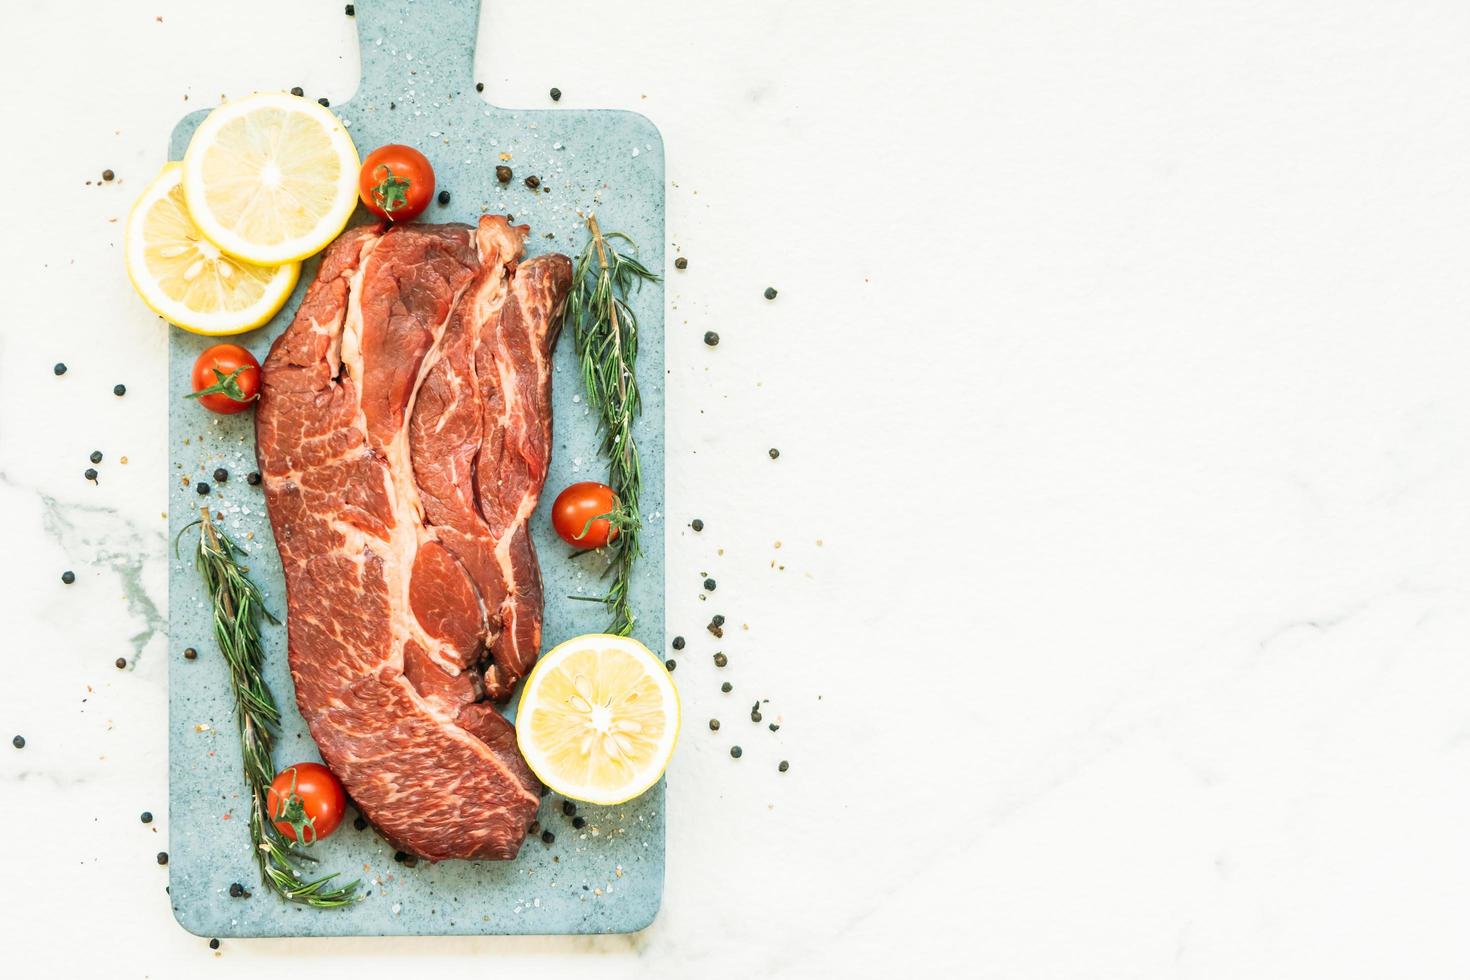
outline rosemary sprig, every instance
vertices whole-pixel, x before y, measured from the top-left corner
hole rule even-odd
[[[215,636],[228,665],[234,694],[246,782],[251,795],[250,834],[263,880],[286,900],[318,908],[341,907],[356,900],[357,880],[345,886],[330,887],[336,873],[303,881],[298,864],[316,859],[294,848],[267,816],[267,794],[274,775],[271,751],[281,715],[263,676],[264,653],[258,630],[261,616],[273,623],[279,622],[265,609],[261,594],[238,559],[245,553],[211,520],[208,508],[202,508],[199,522],[200,534],[195,560],[212,603]]]
[[[573,335],[588,405],[597,412],[603,437],[599,451],[609,459],[609,484],[618,499],[616,509],[606,516],[620,529],[607,571],[615,576],[605,596],[595,599],[604,603],[613,615],[609,632],[624,635],[631,633],[636,619],[631,603],[630,588],[633,566],[642,553],[639,540],[642,524],[639,506],[643,474],[632,426],[642,407],[636,378],[638,343],[638,321],[626,298],[645,282],[659,279],[632,255],[619,250],[614,243],[620,241],[636,252],[636,245],[622,232],[602,233],[594,214],[586,219],[590,237],[577,262],[564,316],[564,327]]]

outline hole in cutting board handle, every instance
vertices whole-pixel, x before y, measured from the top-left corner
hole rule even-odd
[[[422,101],[474,91],[474,55],[481,0],[355,0],[355,17],[361,54],[361,73],[354,99],[362,97],[405,98],[411,90]]]

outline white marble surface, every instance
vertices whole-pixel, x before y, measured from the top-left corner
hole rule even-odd
[[[660,124],[668,149],[668,235],[691,266],[670,276],[669,449],[670,518],[708,524],[670,539],[669,628],[695,639],[679,673],[690,723],[670,776],[669,874],[664,909],[653,928],[633,937],[227,942],[217,954],[173,923],[154,852],[167,846],[164,593],[164,329],[132,296],[119,258],[120,218],[159,163],[174,119],[223,95],[298,84],[340,102],[355,85],[355,29],[336,3],[154,1],[16,6],[0,76],[6,115],[8,220],[0,236],[0,488],[7,681],[0,689],[0,822],[7,843],[0,937],[8,961],[69,976],[428,976],[437,970],[540,977],[1450,978],[1470,972],[1470,522],[1467,240],[1470,217],[1470,14],[1461,4],[984,2],[489,4],[478,51],[488,99],[537,106],[557,84],[568,107],[635,107]],[[739,691],[770,697],[782,732],[757,730],[719,696],[702,625],[717,606],[737,627],[724,645]],[[98,487],[80,478],[94,447],[108,454]],[[715,608],[698,598],[703,571],[720,580]],[[107,166],[121,182],[86,187]]]

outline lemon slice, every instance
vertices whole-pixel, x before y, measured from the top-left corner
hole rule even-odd
[[[227,253],[257,264],[270,265],[303,259],[322,249],[343,230],[357,201],[358,153],[347,131],[332,113],[315,102],[283,93],[266,93],[247,97],[216,108],[202,122],[192,138],[184,159],[184,191],[192,216],[205,235]]]
[[[518,744],[530,768],[551,790],[575,800],[604,805],[626,802],[649,789],[663,773],[672,755],[679,729],[680,707],[676,689],[664,665],[642,644],[630,638],[604,634],[587,634],[564,642],[543,656],[530,674],[519,702],[516,723]]]
[[[143,193],[131,211],[125,233],[126,268],[133,285],[148,306],[166,320],[192,332],[211,335],[237,334],[263,324],[283,306],[297,281],[300,263],[269,267],[248,264],[224,254],[201,234],[186,209],[181,183],[183,166],[170,162]]]

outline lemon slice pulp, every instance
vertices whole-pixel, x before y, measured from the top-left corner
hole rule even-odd
[[[258,264],[276,264],[303,259],[322,249],[343,230],[357,201],[358,153],[344,126],[328,109],[306,99],[282,93],[263,93],[225,104],[210,112],[193,135],[184,159],[184,190],[191,214],[203,233],[224,252]]]
[[[664,665],[642,644],[630,638],[604,634],[588,634],[564,642],[543,656],[526,681],[517,712],[516,726],[519,748],[534,773],[553,791],[575,800],[604,805],[626,802],[649,789],[665,771],[677,740],[680,718],[678,694]]]
[[[131,281],[146,304],[164,319],[192,332],[213,335],[236,334],[263,324],[281,308],[296,284],[300,267],[297,262],[271,267],[252,265],[224,254],[200,233],[185,204],[181,183],[183,167],[171,162],[145,190],[130,212],[125,234],[126,267]]]

